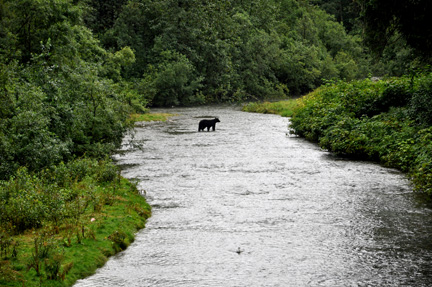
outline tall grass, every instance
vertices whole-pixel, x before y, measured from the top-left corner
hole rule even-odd
[[[146,113],[142,114],[131,114],[130,116],[130,120],[132,120],[134,122],[139,122],[146,121],[144,122],[157,121],[165,121],[169,119],[170,117],[174,116],[174,114],[164,113]]]
[[[267,114],[278,114],[284,117],[291,117],[293,114],[293,112],[298,105],[297,100],[293,99],[286,100],[277,102],[253,102],[249,103],[243,107],[243,111],[247,112],[251,112]]]

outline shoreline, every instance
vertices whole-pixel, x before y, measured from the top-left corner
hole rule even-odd
[[[127,179],[118,176],[110,182],[94,183],[79,183],[81,189],[93,189],[93,202],[87,205],[84,211],[79,217],[65,219],[60,223],[44,222],[40,228],[33,228],[12,236],[1,230],[2,251],[0,263],[0,286],[73,286],[78,280],[83,279],[95,273],[97,269],[103,266],[110,257],[126,249],[134,241],[136,233],[144,228],[147,220],[151,215],[151,208],[144,197],[133,183]]]

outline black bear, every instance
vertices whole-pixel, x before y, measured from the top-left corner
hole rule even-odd
[[[204,131],[204,130],[206,127],[208,132],[212,126],[213,131],[215,131],[215,127],[217,122],[219,122],[221,121],[217,118],[216,118],[212,120],[202,120],[199,122],[199,126],[198,131]]]

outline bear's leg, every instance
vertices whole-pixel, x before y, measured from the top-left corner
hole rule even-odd
[[[212,127],[213,131],[215,131],[215,123]]]

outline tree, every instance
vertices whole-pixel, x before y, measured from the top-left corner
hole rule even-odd
[[[113,27],[115,22],[122,10],[122,8],[127,2],[127,0],[85,0],[89,8],[84,16],[86,26],[90,28],[95,34],[103,38],[106,31]]]
[[[412,47],[426,59],[431,59],[432,55],[432,17],[430,16],[432,12],[432,2],[428,0],[407,0],[403,1],[383,0],[361,0],[362,12],[362,18],[364,25],[366,41],[371,48],[377,52],[380,53],[398,37],[403,37],[408,45]]]
[[[358,1],[354,0],[313,0],[312,2],[318,5],[325,11],[330,14],[335,16],[337,22],[342,23],[346,29],[348,33],[358,28],[358,21],[357,19],[360,14],[360,7]]]
[[[0,179],[7,179],[22,165],[33,171],[54,165],[84,155],[104,158],[118,148],[125,132],[131,126],[127,118],[133,107],[139,107],[131,97],[136,95],[123,88],[129,85],[122,85],[121,71],[128,65],[134,62],[135,56],[132,50],[126,47],[116,52],[108,52],[101,47],[99,42],[82,22],[83,9],[78,2],[70,0],[1,0],[0,5],[1,24],[0,33],[3,37],[0,44]]]
[[[201,87],[201,78],[196,75],[195,68],[185,56],[176,52],[167,50],[162,52],[160,55],[161,60],[156,68],[152,72],[147,74],[147,76],[144,80],[146,87],[146,91],[150,96],[151,102],[159,106],[168,106],[172,105],[202,103],[203,100],[198,93],[198,91]]]

